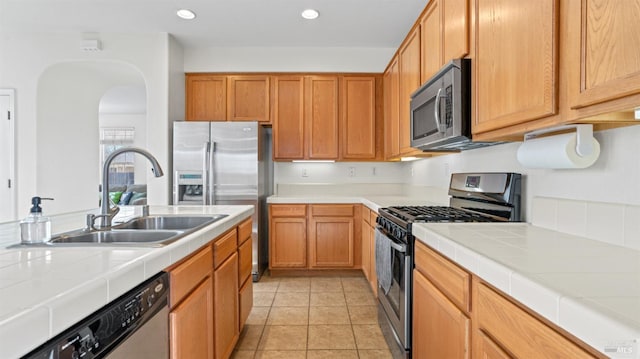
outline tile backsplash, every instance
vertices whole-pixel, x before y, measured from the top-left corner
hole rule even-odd
[[[531,224],[537,226],[584,237],[637,250],[640,250],[640,206],[625,204],[573,200],[544,197],[534,197],[532,207],[532,217]]]

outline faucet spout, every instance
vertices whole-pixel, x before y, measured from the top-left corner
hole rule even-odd
[[[111,222],[118,210],[117,204],[112,211],[109,201],[110,202],[108,193],[109,187],[109,168],[114,159],[119,155],[124,153],[131,152],[140,154],[147,158],[151,163],[153,172],[155,177],[161,177],[164,173],[157,159],[149,152],[143,149],[134,147],[123,147],[114,151],[105,159],[103,167],[102,189],[101,212],[100,216],[96,216],[95,218],[101,218],[101,222],[100,229],[106,229],[111,227]]]

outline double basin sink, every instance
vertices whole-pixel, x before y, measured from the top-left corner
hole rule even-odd
[[[172,243],[193,232],[228,216],[225,214],[205,216],[189,216],[171,215],[149,216],[135,218],[121,224],[114,225],[109,231],[77,231],[65,233],[54,237],[47,243],[51,245],[92,245],[96,244],[111,245],[126,245],[160,247]]]

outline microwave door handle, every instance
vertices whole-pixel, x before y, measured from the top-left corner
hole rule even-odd
[[[439,88],[436,95],[435,105],[434,112],[434,117],[436,125],[436,128],[438,132],[443,132],[445,131],[441,131],[440,116],[440,101],[442,88]]]

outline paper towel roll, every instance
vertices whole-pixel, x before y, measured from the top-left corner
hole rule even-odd
[[[528,140],[522,143],[517,152],[517,160],[524,166],[528,168],[551,168],[555,169],[566,168],[585,168],[591,166],[598,159],[600,152],[600,146],[595,138],[591,138],[593,145],[593,150],[589,155],[581,156],[576,152],[576,132]]]

